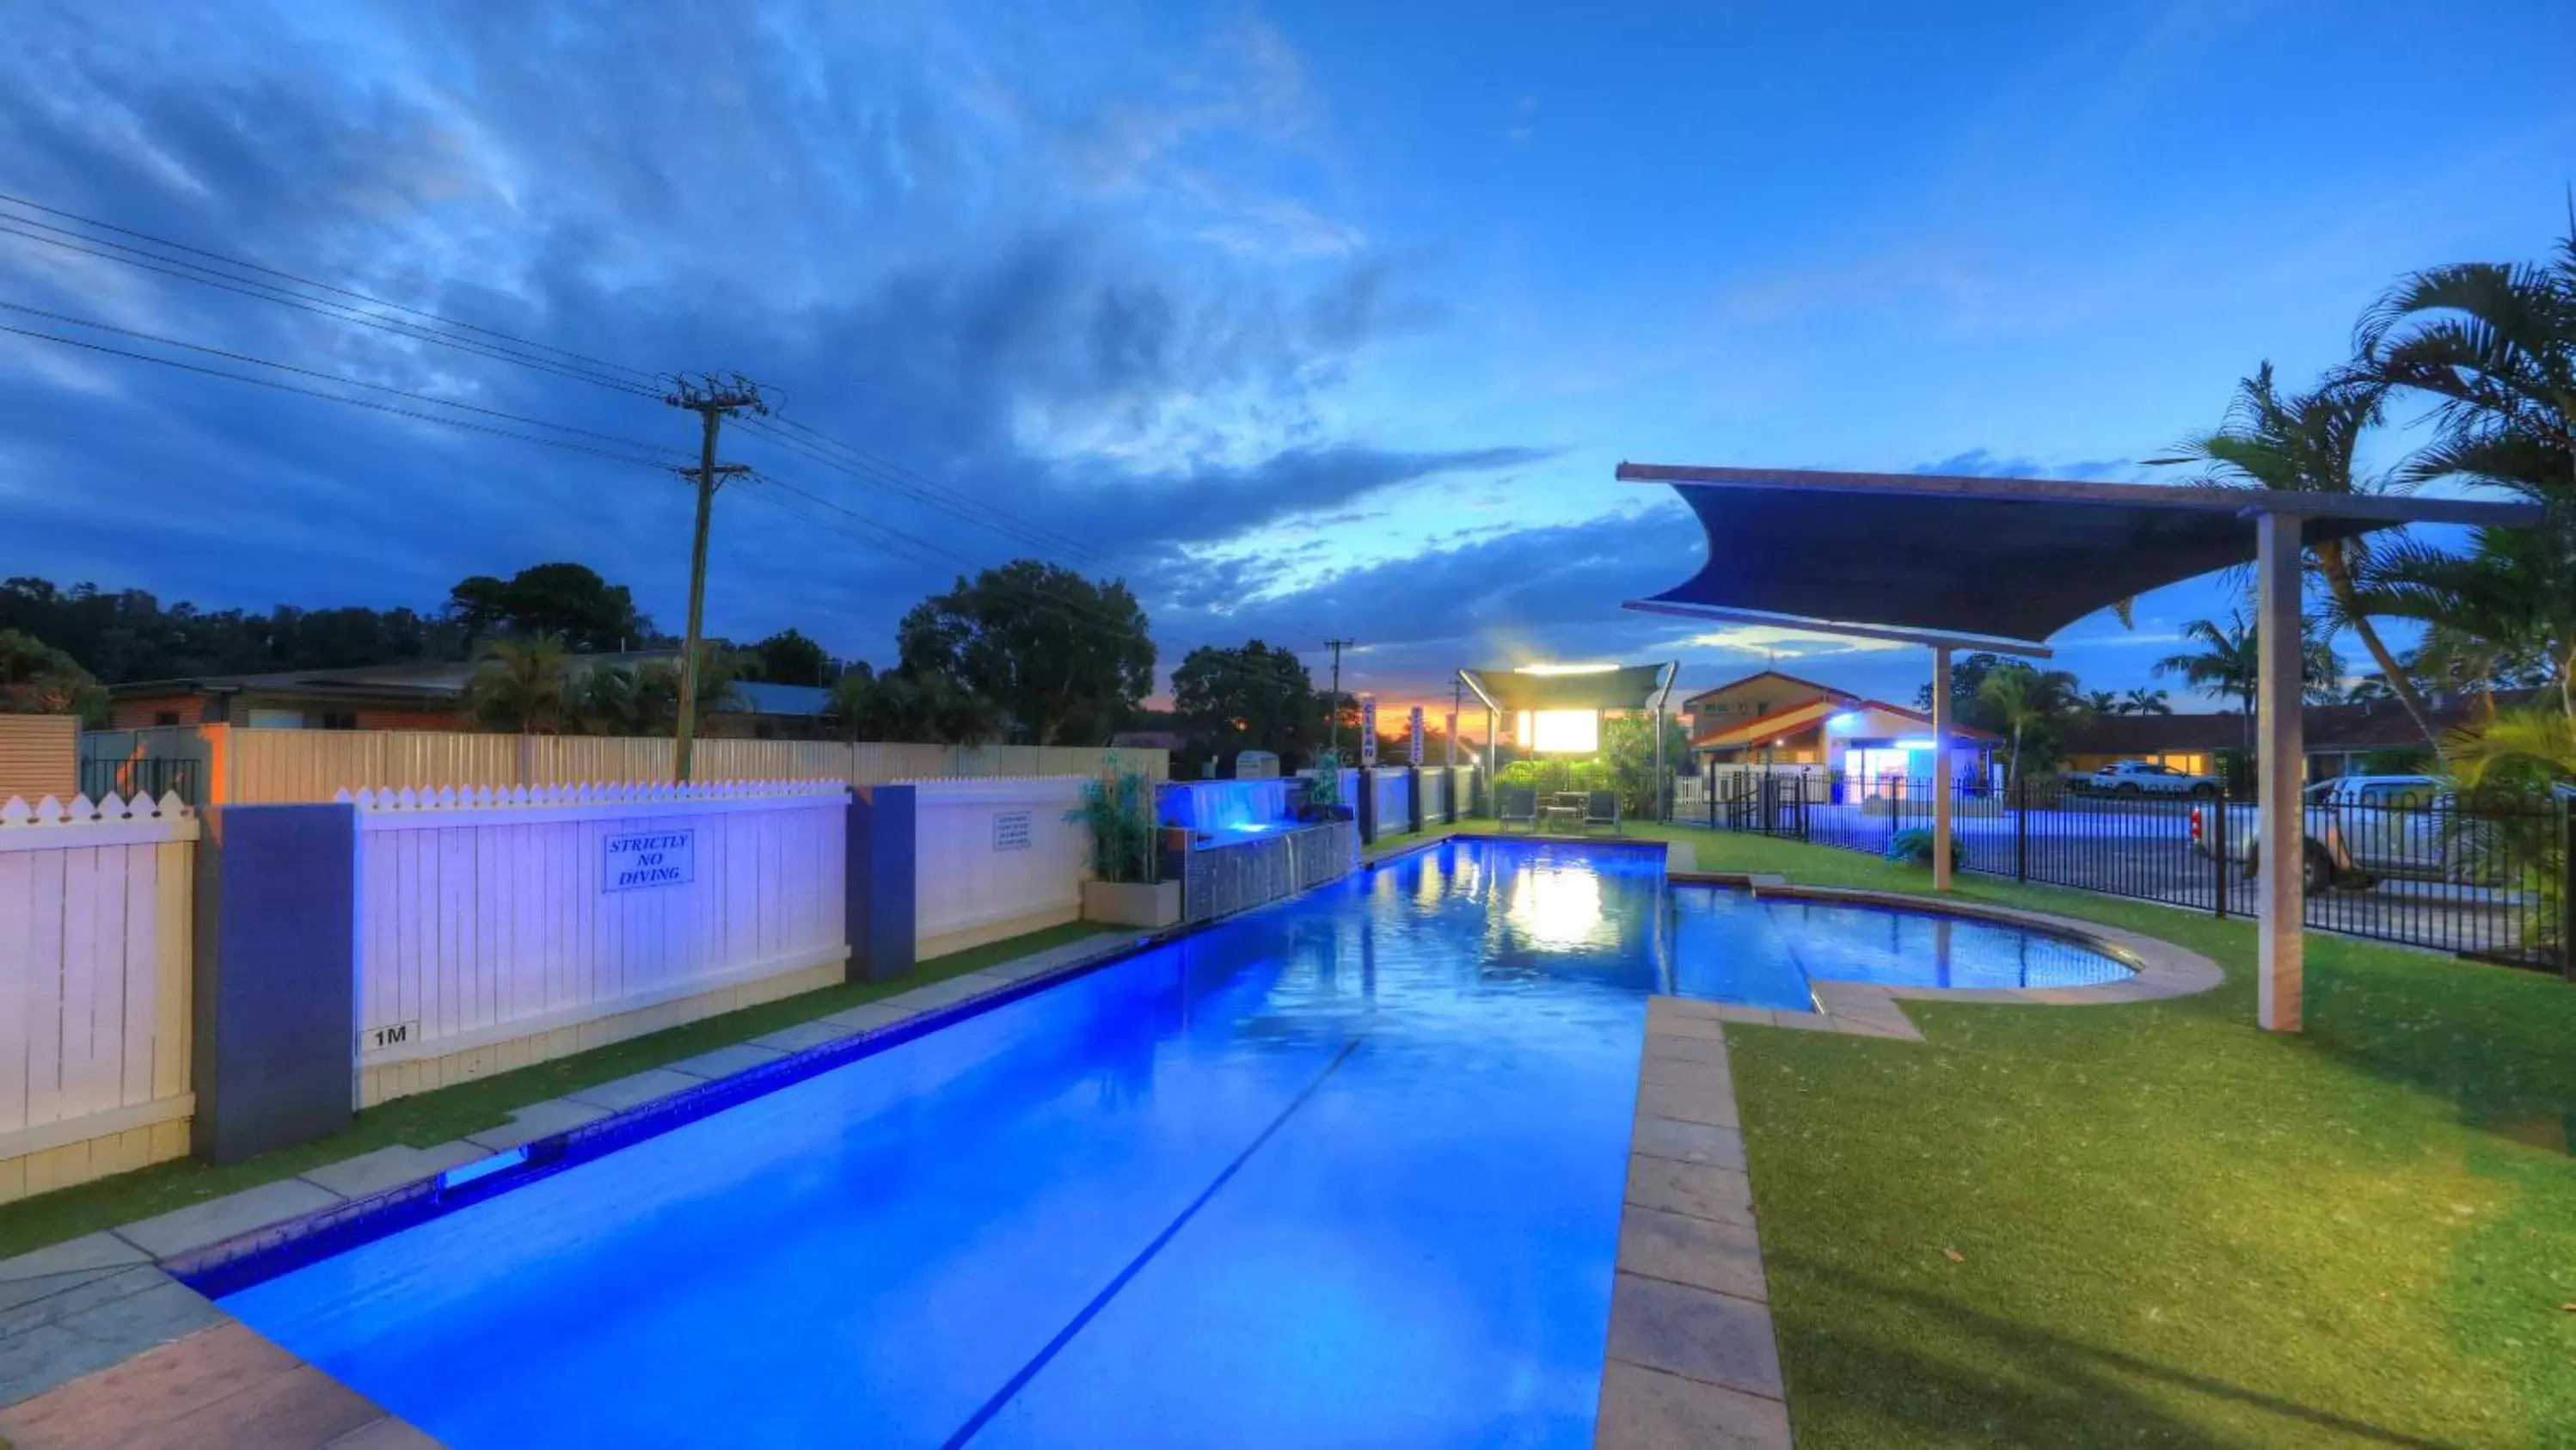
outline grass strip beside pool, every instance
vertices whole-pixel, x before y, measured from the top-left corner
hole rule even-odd
[[[2275,1037],[2255,1028],[2251,925],[2100,896],[1965,877],[1957,895],[2132,927],[2209,955],[2230,973],[2226,986],[2198,997],[2126,1006],[2038,1007],[1909,1002],[1925,1045],[1733,1026],[1728,1029],[1797,1441],[1803,1450],[1901,1445],[2576,1445],[2576,1016],[2576,987],[2553,978],[2316,934],[2308,936],[2306,1033]],[[1929,875],[1854,853],[1685,828],[1705,871],[1781,871],[1799,882],[1924,891]]]
[[[0,1205],[0,1258],[247,1189],[391,1145],[432,1146],[504,1124],[513,1110],[1036,952],[1102,934],[1097,925],[1073,922],[921,962],[912,975],[890,982],[835,986],[708,1018],[600,1048],[377,1105],[358,1113],[353,1128],[329,1138],[219,1168],[185,1158]]]

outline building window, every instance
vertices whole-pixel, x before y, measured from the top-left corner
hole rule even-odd
[[[180,713],[175,710],[162,710],[155,713],[154,722],[157,727],[172,727],[180,724]]]
[[[324,712],[321,718],[321,728],[328,730],[354,730],[358,728],[356,715],[352,713]]]

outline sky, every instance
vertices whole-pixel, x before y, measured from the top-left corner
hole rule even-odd
[[[1950,7],[1034,4],[259,5],[59,6],[20,13],[0,63],[0,193],[482,328],[478,353],[8,235],[138,240],[0,201],[0,323],[599,450],[602,457],[0,332],[0,572],[145,589],[208,607],[439,605],[456,579],[575,558],[626,584],[665,629],[683,619],[692,491],[662,466],[694,457],[697,420],[658,401],[653,374],[744,373],[780,411],[722,449],[757,472],[717,499],[707,627],[742,642],[794,625],[841,655],[888,663],[895,619],[962,573],[1033,553],[1137,589],[1167,670],[1192,646],[1263,639],[1325,664],[1324,639],[1350,637],[1343,684],[1397,701],[1446,697],[1457,665],[1677,658],[1687,691],[1766,665],[1907,701],[1929,670],[1924,652],[1622,612],[1695,572],[1704,544],[1669,489],[1613,482],[1620,460],[2134,479],[2180,476],[2139,462],[2219,422],[2235,381],[2268,358],[2295,384],[2345,359],[2355,316],[2406,270],[2458,260],[2537,258],[2565,230],[2576,161],[2576,6],[2132,3]],[[2143,686],[2188,619],[2225,613],[2231,586],[2201,580],[2064,630],[2057,660],[2095,688]],[[2424,435],[2394,427],[2369,462],[2389,467]],[[134,334],[310,369],[299,376]]]

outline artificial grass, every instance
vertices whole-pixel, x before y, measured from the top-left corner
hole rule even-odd
[[[2274,1036],[2255,1028],[2251,926],[2112,898],[1966,877],[1959,895],[2130,926],[2207,954],[2229,971],[2220,990],[2163,1003],[2075,1008],[1910,1002],[1924,1045],[1731,1025],[1728,1032],[1795,1432],[1802,1449],[1928,1445],[2576,1446],[2576,987],[2555,978],[2310,934],[2304,1033]],[[1924,890],[1928,875],[1853,853],[1682,828],[1705,870],[1779,870],[1802,882]]]
[[[840,985],[785,998],[539,1064],[400,1099],[360,1111],[348,1132],[219,1168],[190,1157],[0,1205],[0,1258],[260,1185],[390,1145],[430,1146],[507,1123],[510,1111],[1028,954],[1102,933],[1094,923],[1068,923],[932,959],[901,979],[881,983]]]

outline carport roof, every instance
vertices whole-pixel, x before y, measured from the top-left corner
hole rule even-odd
[[[1678,664],[1668,663],[1601,667],[1555,666],[1461,668],[1460,679],[1490,708],[1507,712],[1553,710],[1641,710],[1654,708],[1671,686]]]
[[[1708,560],[1693,578],[1630,609],[1779,624],[2044,654],[2036,642],[2098,610],[2156,587],[2253,559],[2255,540],[2247,518],[2265,512],[2297,517],[2303,544],[2314,545],[2408,522],[2523,524],[2538,520],[2536,507],[2421,496],[2346,495],[2213,487],[1621,463],[1618,479],[1673,484],[1708,535]]]

